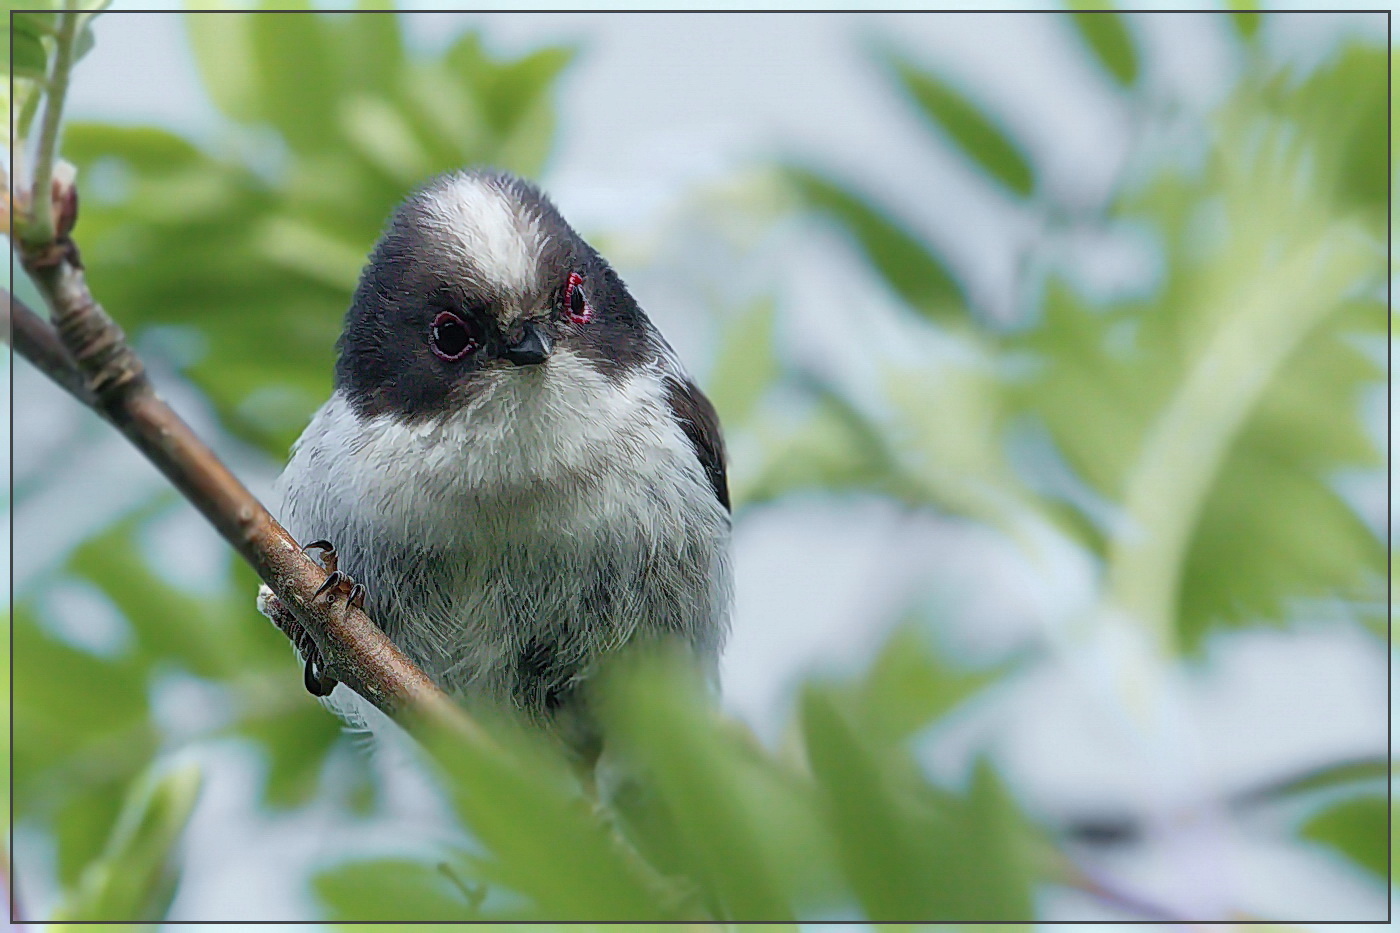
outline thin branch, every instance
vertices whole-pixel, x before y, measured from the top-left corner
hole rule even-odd
[[[31,196],[32,218],[23,228],[25,244],[44,244],[54,241],[55,227],[53,212],[52,183],[62,125],[62,114],[76,49],[77,39],[86,14],[70,9],[59,14],[54,65],[47,83],[44,114],[41,126]]]
[[[1388,781],[1390,772],[1389,759],[1383,754],[1373,756],[1360,756],[1323,764],[1274,779],[1255,787],[1243,790],[1231,795],[1226,801],[1229,806],[1237,808],[1251,807],[1295,795],[1348,783]]]
[[[1071,875],[1065,881],[1069,886],[1089,895],[1110,906],[1130,914],[1137,918],[1137,922],[1148,922],[1178,925],[1188,925],[1194,922],[1178,914],[1170,908],[1143,898],[1135,894],[1118,888],[1104,876],[1092,873],[1082,865],[1071,863]]]
[[[4,289],[0,289],[4,305],[0,309],[0,322],[14,348],[54,382],[87,407],[96,409],[96,400],[87,387],[85,379],[75,366],[51,325],[31,308]]]
[[[157,394],[122,332],[91,295],[75,247],[65,234],[53,243],[20,243],[21,262],[53,310],[53,327],[21,303],[9,297],[15,348],[58,383],[110,422],[156,466],[257,572],[313,639],[329,673],[391,716],[414,723],[436,723],[484,739],[481,729],[386,637],[367,615],[341,598],[314,597],[326,574],[192,430]]]

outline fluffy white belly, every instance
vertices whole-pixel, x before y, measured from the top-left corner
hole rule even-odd
[[[435,422],[406,427],[386,417],[360,420],[340,395],[332,396],[305,431],[279,484],[284,522],[300,542],[326,538],[337,546],[341,568],[368,587],[366,608],[392,639],[445,688],[463,697],[485,694],[544,714],[564,702],[598,657],[635,637],[678,636],[712,667],[725,633],[730,592],[729,521],[684,435],[660,403],[660,379],[645,372],[623,384],[506,380],[465,410]]]

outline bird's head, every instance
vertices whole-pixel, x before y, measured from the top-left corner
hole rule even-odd
[[[658,354],[656,332],[611,267],[565,221],[551,202],[536,187],[512,175],[472,170],[440,176],[406,199],[391,217],[362,274],[338,346],[336,385],[362,416],[388,415],[407,422],[452,412],[470,403],[486,387],[507,380],[546,380],[598,374],[616,381]]]

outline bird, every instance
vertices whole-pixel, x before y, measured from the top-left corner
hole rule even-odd
[[[585,688],[608,657],[636,642],[676,642],[714,684],[732,603],[731,516],[723,435],[715,409],[609,263],[572,228],[541,189],[514,174],[471,168],[439,175],[408,196],[392,213],[362,272],[338,338],[333,393],[309,421],[274,488],[284,526],[298,540],[333,552],[336,577],[397,646],[453,697],[510,706],[561,735],[571,748],[595,750],[600,740]],[[307,661],[307,686],[334,687]]]

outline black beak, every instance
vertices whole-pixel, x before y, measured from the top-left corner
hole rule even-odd
[[[503,358],[516,365],[532,365],[544,362],[552,351],[552,341],[532,324],[524,323],[522,337],[514,344],[506,348]]]

